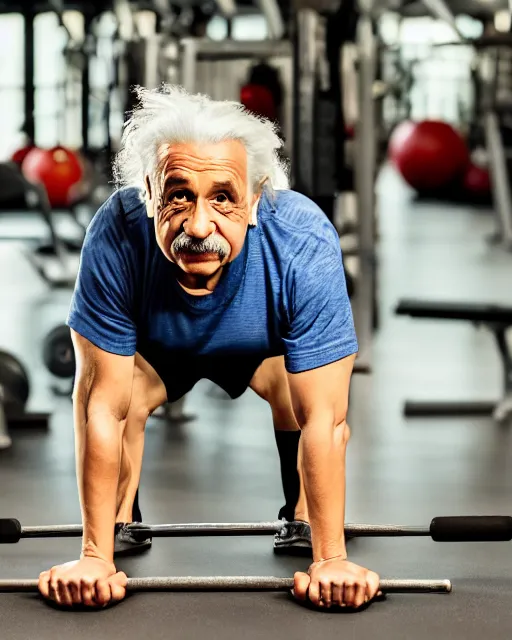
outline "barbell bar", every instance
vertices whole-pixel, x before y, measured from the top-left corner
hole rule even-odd
[[[188,576],[184,577],[162,577],[128,578],[126,591],[133,592],[164,591],[288,591],[294,588],[294,578],[266,576],[225,576],[203,577]],[[383,593],[451,593],[452,586],[450,580],[444,579],[437,580],[427,579],[382,579],[379,584],[379,590]],[[0,580],[0,592],[38,592],[38,579],[19,579],[7,580]]]
[[[467,542],[508,541],[512,540],[512,516],[450,516],[434,518],[428,527],[403,526],[397,525],[346,524],[345,531],[346,538],[355,537],[430,537],[437,542]],[[287,522],[283,520],[248,523],[200,523],[149,525],[134,524],[129,526],[130,531],[141,538],[154,537],[240,536],[253,535],[266,535],[280,533],[286,528]],[[22,526],[16,518],[0,519],[0,544],[16,543],[25,538],[77,537],[82,536],[82,525]]]

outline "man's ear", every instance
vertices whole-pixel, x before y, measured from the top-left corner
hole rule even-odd
[[[154,211],[153,192],[150,179],[148,175],[146,175],[144,180],[146,191],[146,203],[147,215],[150,219],[154,217]]]
[[[260,201],[264,185],[268,178],[264,177],[258,184],[257,188],[252,198],[252,203],[251,214],[249,224],[253,226],[257,226],[257,213],[259,202]]]
[[[258,206],[261,195],[262,194],[255,194],[253,197],[253,204],[251,209],[251,213],[249,223],[252,226],[257,226],[257,214]]]

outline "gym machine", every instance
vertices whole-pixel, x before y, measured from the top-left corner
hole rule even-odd
[[[90,58],[94,55],[96,43],[93,35],[94,11],[89,7],[84,7],[84,24],[83,37],[79,39],[71,33],[66,24],[65,14],[58,2],[48,8],[57,16],[59,26],[66,33],[66,43],[62,52],[66,68],[65,75],[56,87],[59,91],[59,99],[56,105],[56,116],[59,120],[59,136],[65,141],[70,126],[75,126],[70,119],[78,101],[81,107],[84,177],[80,194],[76,193],[74,200],[64,211],[77,228],[76,238],[65,239],[59,236],[56,227],[56,217],[61,214],[61,210],[52,210],[44,189],[28,182],[15,165],[5,164],[0,165],[0,182],[2,186],[1,203],[2,211],[19,216],[26,211],[40,213],[49,231],[49,240],[37,238],[35,248],[31,241],[33,237],[7,235],[5,239],[22,241],[27,249],[24,254],[43,281],[52,288],[67,288],[73,286],[86,227],[90,218],[90,212],[95,210],[111,191],[100,177],[100,171],[96,170],[88,147],[90,126],[89,115],[91,104],[98,97],[91,92],[89,73]],[[25,71],[25,121],[23,130],[31,146],[37,141],[37,121],[34,110],[36,88],[34,82],[34,22],[38,8],[27,8],[23,13],[25,24],[24,53]],[[105,121],[108,125],[110,115],[106,107]],[[82,223],[81,218],[86,211],[88,219]],[[101,172],[106,173],[104,165]]]
[[[485,148],[488,161],[496,226],[496,231],[489,239],[492,244],[499,245],[507,251],[512,251],[512,192],[510,184],[512,172],[511,155],[508,142],[511,138],[510,116],[512,112],[512,85],[510,79],[510,71],[512,63],[512,35],[507,33],[487,35],[472,40],[465,38],[459,32],[459,40],[435,46],[470,46],[477,52],[476,67],[474,72],[475,114],[470,133],[471,144],[482,143]],[[453,19],[448,19],[446,9],[435,15],[441,19],[446,20],[453,28]]]
[[[408,417],[422,417],[491,416],[497,423],[507,423],[512,415],[512,355],[507,339],[507,331],[512,325],[512,308],[496,305],[469,303],[452,303],[406,299],[399,302],[394,313],[415,318],[472,322],[476,326],[484,326],[492,332],[503,366],[503,394],[500,400],[492,402],[479,401],[463,402],[427,402],[407,401],[404,406],[404,415]],[[499,101],[497,96],[507,94],[502,84],[508,87],[508,108],[512,107],[509,74],[504,78],[500,77],[498,60],[501,47],[512,48],[512,39],[509,33],[496,36],[484,36],[470,43],[480,51],[479,80],[479,108],[489,160],[498,233],[490,239],[508,249],[512,249],[512,197],[509,166],[500,126],[500,117],[507,108],[507,104]],[[469,44],[466,39],[462,44]]]
[[[493,196],[496,225],[496,232],[490,239],[494,244],[499,244],[508,251],[512,251],[512,193],[510,184],[511,172],[506,150],[503,141],[501,121],[512,108],[510,86],[508,92],[508,102],[498,97],[504,93],[502,84],[510,85],[510,68],[500,72],[500,54],[503,48],[494,46],[490,43],[481,42],[479,46],[480,50],[479,79],[480,85],[480,109],[486,149],[489,160],[489,165]],[[512,39],[510,35],[507,49],[512,50]]]
[[[350,251],[344,251],[345,260],[350,262],[349,272],[353,272],[356,283],[352,304],[360,348],[356,364],[360,371],[371,371],[371,348],[373,333],[378,324],[376,299],[375,202],[375,185],[377,161],[377,147],[376,102],[374,98],[374,85],[377,74],[377,43],[373,27],[373,2],[331,2],[315,3],[297,0],[293,43],[294,49],[294,130],[293,159],[295,187],[316,202],[333,222],[344,214],[341,208],[348,192],[352,192],[356,210],[353,217],[357,239]],[[344,93],[350,88],[344,85],[343,70],[343,45],[348,42],[354,43],[355,62],[357,66],[356,87],[352,87],[357,104],[357,118],[354,141],[354,176],[351,180],[346,160],[346,131],[344,119]]]
[[[285,140],[286,151],[290,154],[293,146],[294,132],[292,126],[292,48],[289,40],[236,41],[227,39],[219,42],[198,38],[182,38],[178,45],[171,43],[164,47],[164,56],[169,62],[170,75],[169,80],[178,82],[189,92],[203,92],[215,99],[240,101],[240,89],[246,83],[250,69],[254,64],[264,62],[278,70],[284,87],[284,101],[282,111],[282,133]]]
[[[73,269],[72,258],[78,256],[82,241],[77,242],[61,238],[56,231],[52,209],[48,200],[44,187],[29,182],[14,163],[0,163],[1,206],[3,211],[15,212],[21,208],[25,211],[32,211],[40,214],[49,231],[49,239],[34,247],[28,242],[28,238],[23,236],[19,238],[8,236],[9,240],[18,239],[25,243],[24,254],[31,265],[46,284],[53,288],[69,287],[73,285],[76,275]],[[57,275],[52,274],[51,263],[53,259]]]
[[[359,119],[356,125],[356,151],[355,176],[358,212],[359,238],[359,265],[358,292],[353,304],[360,349],[360,359],[371,364],[371,348],[373,332],[378,325],[377,294],[377,261],[375,244],[376,230],[376,197],[375,192],[377,143],[378,139],[376,123],[376,104],[373,93],[373,88],[377,73],[377,41],[374,34],[372,13],[374,6],[373,0],[360,0],[358,4],[360,15],[357,23],[356,40],[358,56],[358,69]]]

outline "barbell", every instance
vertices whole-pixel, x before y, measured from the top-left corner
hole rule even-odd
[[[266,576],[229,576],[195,577],[188,576],[184,577],[164,577],[128,578],[126,590],[132,592],[163,591],[288,591],[294,588],[294,578]],[[392,593],[451,593],[452,586],[450,581],[446,579],[437,580],[423,579],[384,579],[379,582],[379,589],[383,594]],[[0,580],[0,592],[38,592],[38,579],[14,579],[12,580]]]
[[[512,540],[512,516],[449,516],[433,518],[428,527],[362,524],[346,524],[345,532],[346,538],[363,537],[428,537],[437,542],[495,542]],[[270,535],[283,532],[288,523],[282,519],[277,521],[246,523],[200,523],[148,525],[142,524],[131,524],[128,528],[135,536],[139,535],[142,539],[161,537],[235,536]],[[82,525],[51,525],[22,527],[21,523],[15,518],[0,519],[0,544],[16,543],[24,538],[80,537],[83,531]]]

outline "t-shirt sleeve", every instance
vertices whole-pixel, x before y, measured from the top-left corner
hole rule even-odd
[[[68,316],[68,325],[74,330],[102,350],[115,354],[129,356],[135,354],[137,341],[136,327],[133,316],[133,307],[135,278],[134,267],[134,251],[128,239],[120,203],[113,197],[99,209],[88,228],[81,254],[79,270]]]
[[[289,327],[285,339],[285,361],[287,372],[296,373],[321,367],[358,352],[358,345],[351,306],[347,291],[342,259],[342,253],[337,240],[321,238],[316,242],[310,241],[308,250],[304,249],[293,258],[286,281],[288,308]]]

